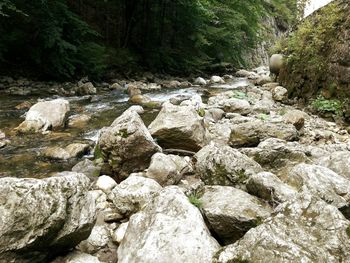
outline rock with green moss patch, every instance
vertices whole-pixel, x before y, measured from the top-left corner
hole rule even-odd
[[[211,143],[199,151],[195,156],[196,160],[195,171],[207,185],[222,185],[235,186],[244,185],[251,175],[257,173],[262,172],[261,166],[253,160],[241,153],[237,150],[227,146]]]
[[[218,237],[221,242],[225,244],[231,244],[242,237],[248,230],[260,224],[265,219],[270,216],[271,208],[257,198],[241,190],[227,186],[206,186],[204,189],[204,193],[200,200],[202,204],[202,212],[209,223],[209,227]]]
[[[152,156],[155,153],[161,151],[161,148],[155,142],[138,114],[134,111],[127,110],[113,122],[111,126],[107,128],[103,128],[97,146],[100,150],[100,154],[103,158],[110,166],[115,174],[121,179],[126,178],[131,173],[141,171],[148,167]]]
[[[252,229],[246,233],[244,237],[237,242],[224,248],[215,255],[213,262],[218,263],[226,263],[238,261],[239,262],[285,263],[306,262],[347,262],[350,256],[350,245],[349,238],[345,232],[350,223],[335,207],[307,193],[304,193],[276,208],[274,216],[264,221],[264,223]]]

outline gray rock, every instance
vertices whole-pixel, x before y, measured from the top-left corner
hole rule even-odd
[[[97,179],[100,174],[101,168],[101,166],[97,165],[92,161],[88,159],[86,159],[76,164],[72,169],[73,172],[83,173],[91,179],[93,180]]]
[[[217,122],[223,118],[225,113],[222,109],[216,108],[211,108],[206,111],[205,112],[205,120],[213,122]]]
[[[68,122],[68,126],[72,128],[84,128],[91,119],[91,116],[86,114],[80,114],[78,115],[74,115],[70,117],[69,116]]]
[[[224,79],[219,76],[212,76],[210,80],[211,85],[212,84],[216,84],[218,83],[223,84],[225,83]]]
[[[242,262],[279,263],[281,262],[288,263],[303,262],[307,263],[318,262],[348,262],[350,255],[350,246],[349,237],[346,230],[350,223],[336,208],[317,198],[307,194],[303,194],[290,201],[284,203],[277,208],[275,216],[267,220],[261,225],[247,232],[243,238],[234,244],[226,247],[222,250],[218,252],[213,261],[217,263]]]
[[[165,188],[141,211],[130,218],[129,224],[124,237],[118,249],[118,263],[125,263],[137,262],[150,263],[169,263],[167,262],[178,263],[188,262],[195,263],[210,263],[214,254],[220,247],[216,241],[211,236],[198,209],[190,203],[188,199],[181,191],[178,187],[172,186]]]
[[[64,148],[58,147],[59,146],[50,147],[46,148],[43,152],[42,155],[47,158],[52,159],[66,160],[72,158],[78,158],[89,152],[90,148],[90,145],[88,144],[77,143],[73,143]]]
[[[206,146],[195,155],[196,161],[195,168],[196,172],[207,185],[225,185],[238,186],[246,183],[247,179],[253,174],[262,172],[261,166],[253,160],[241,153],[237,150],[227,146],[212,143]]]
[[[200,199],[202,203],[202,211],[209,224],[210,228],[219,238],[224,244],[230,244],[241,238],[248,230],[260,224],[265,219],[270,216],[271,208],[262,202],[257,198],[241,190],[227,186],[206,186],[203,195]]]
[[[81,96],[86,95],[93,95],[97,93],[97,91],[93,84],[90,82],[83,83],[79,82],[78,85],[78,87],[76,89],[76,93]]]
[[[347,179],[337,174],[329,169],[325,167],[315,165],[303,164],[299,164],[293,168],[290,172],[288,176],[287,183],[295,187],[298,191],[303,191],[307,190],[312,194],[335,206],[343,213],[346,218],[350,219],[350,180]]]
[[[207,85],[207,81],[204,79],[200,77],[199,77],[195,79],[194,84],[197,85],[202,85],[200,86],[204,85]]]
[[[229,142],[230,146],[235,147],[250,146],[256,146],[262,141],[269,138],[275,138],[282,139],[288,141],[293,141],[297,140],[299,136],[297,131],[295,127],[291,124],[279,123],[266,122],[258,120],[254,120],[256,121],[252,121],[235,125],[232,126],[230,138]]]
[[[153,179],[163,186],[177,184],[181,179],[183,175],[189,169],[185,169],[190,165],[184,158],[174,155],[166,155],[162,153],[157,153],[152,156],[150,167],[147,169],[146,177]]]
[[[176,106],[169,103],[164,103],[160,112],[154,121],[148,126],[151,133],[157,140],[160,145],[165,148],[172,148],[193,151],[197,151],[206,143],[206,131],[203,119],[193,107],[189,106]]]
[[[109,196],[109,199],[112,200],[115,206],[118,213],[127,217],[134,213],[138,212],[151,198],[153,196],[163,188],[154,180],[138,176],[130,175],[127,179],[122,182],[113,189]]]
[[[0,178],[0,212],[1,216],[0,225],[0,262],[44,262],[47,256],[51,256],[62,251],[72,248],[80,242],[88,237],[95,222],[95,202],[89,191],[90,181],[85,175],[71,172],[66,172],[57,174],[57,176],[42,180],[34,179]]]
[[[109,194],[117,185],[117,184],[114,179],[108,176],[104,175],[103,175],[99,177],[98,178],[95,184],[96,188],[103,191],[105,194]]]
[[[314,161],[319,165],[327,167],[341,176],[342,176],[350,180],[350,152],[348,151],[336,151],[338,152],[334,152],[329,155],[324,156],[319,159],[318,159]]]
[[[288,90],[285,88],[281,86],[278,86],[273,89],[273,99],[276,101],[281,102],[287,99],[288,97]]]
[[[298,110],[289,110],[284,116],[283,114],[283,119],[284,119],[286,123],[288,123],[292,124],[299,130],[303,128],[306,120],[310,119],[310,116],[306,113],[302,111]]]
[[[98,141],[98,148],[103,158],[111,167],[114,173],[115,173],[121,178],[126,178],[130,173],[143,170],[148,167],[152,155],[157,152],[161,151],[161,149],[154,141],[139,115],[134,111],[128,111],[128,110],[114,121],[110,127],[102,129],[100,137]]]
[[[225,112],[229,112],[231,113],[233,112],[238,113],[242,115],[246,115],[250,113],[251,112],[251,108],[250,104],[247,100],[241,99],[232,98],[225,100],[223,103],[223,108]]]
[[[64,257],[60,257],[51,262],[52,263],[102,263],[97,257],[84,253],[77,251],[73,251],[68,254],[68,255]]]
[[[39,102],[32,106],[26,114],[25,121],[20,124],[16,129],[17,131],[21,133],[45,131],[51,128],[55,128],[63,125],[67,114],[70,109],[68,101],[63,99],[58,99],[50,101]]]
[[[267,201],[272,205],[276,205],[277,204],[282,203],[291,199],[297,194],[297,191],[293,188],[286,184],[274,174],[267,172],[260,173],[251,175],[247,184],[246,187],[249,193],[263,199]]]

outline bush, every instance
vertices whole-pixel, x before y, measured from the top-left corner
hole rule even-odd
[[[321,113],[333,113],[339,116],[343,115],[342,114],[342,108],[343,106],[341,101],[334,99],[325,99],[324,97],[320,96],[319,96],[314,100],[312,101],[311,106],[316,110]]]

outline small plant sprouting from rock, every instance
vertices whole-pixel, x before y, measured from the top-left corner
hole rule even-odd
[[[198,208],[199,209],[201,209],[203,205],[202,201],[200,199],[200,195],[196,192],[193,193],[188,196],[188,198],[189,200],[191,204],[192,204]]]
[[[346,230],[346,232],[349,238],[350,238],[350,225],[349,225]]]
[[[241,91],[234,91],[232,94],[232,98],[240,99],[245,100],[249,99],[248,98],[247,94]]]
[[[200,117],[204,117],[205,115],[205,110],[203,108],[199,108],[197,111],[197,113],[198,113]]]
[[[318,96],[311,104],[312,107],[316,110],[321,113],[334,113],[339,116],[342,115],[342,104],[339,100],[333,99],[326,99],[322,96]]]
[[[116,134],[123,138],[127,138],[128,137],[128,133],[126,129],[122,129],[124,130],[121,130]]]

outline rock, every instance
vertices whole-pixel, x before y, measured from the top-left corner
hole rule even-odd
[[[93,95],[97,93],[97,91],[93,84],[91,82],[88,82],[84,83],[79,83],[77,89],[76,88],[76,93],[81,96],[86,95]]]
[[[29,109],[32,105],[32,103],[28,101],[25,101],[15,106],[16,109],[18,110]]]
[[[285,101],[288,97],[288,90],[285,88],[281,86],[278,86],[274,88],[272,94],[273,92],[273,99],[276,101],[280,102]]]
[[[97,179],[96,184],[97,189],[99,189],[103,191],[104,193],[108,194],[117,186],[117,182],[116,184],[115,180],[108,176],[104,175],[102,175]]]
[[[154,180],[138,176],[130,175],[127,179],[123,181],[113,189],[109,196],[109,199],[112,200],[115,206],[118,213],[127,217],[134,213],[138,212],[151,198],[154,195],[163,188]]]
[[[109,87],[110,90],[122,90],[123,88],[120,84],[116,82],[117,83],[114,83],[111,85]]]
[[[42,155],[47,158],[53,159],[66,160],[72,158],[77,158],[81,157],[85,154],[90,150],[90,144],[73,143],[64,148],[58,147],[59,146],[49,147],[47,148],[43,151]]]
[[[73,172],[83,173],[84,174],[92,180],[93,180],[97,179],[100,174],[101,168],[100,166],[94,164],[94,162],[88,159],[86,159],[76,164],[72,169]]]
[[[244,148],[239,150],[251,158],[252,158],[262,166],[266,169],[271,170],[276,170],[291,167],[297,164],[305,162],[311,162],[311,159],[309,159],[307,150],[302,147],[303,146],[296,142],[287,142],[283,140],[274,138],[269,138],[259,144],[258,147],[252,148]]]
[[[0,130],[0,149],[4,147],[10,143],[10,141],[6,139],[6,136],[4,132]]]
[[[173,81],[170,81],[166,83],[163,84],[164,87],[172,89],[176,89],[176,88],[180,87],[181,83],[180,82],[176,80],[171,80]]]
[[[299,191],[303,191],[307,190],[312,194],[335,206],[343,213],[346,218],[350,219],[350,181],[325,167],[315,165],[303,164],[299,164],[292,169],[289,173],[287,183],[295,187]]]
[[[129,223],[126,233],[118,249],[118,263],[140,262],[147,263],[166,263],[170,262],[175,263],[191,262],[192,263],[210,263],[214,254],[220,247],[216,241],[211,236],[198,209],[190,203],[188,199],[181,191],[178,187],[173,186],[165,188],[148,204],[146,208],[131,217]]]
[[[213,262],[218,263],[241,262],[270,262],[275,263],[282,262],[286,263],[305,262],[342,262],[350,257],[350,244],[346,229],[348,228],[350,223],[336,208],[317,198],[307,194],[303,194],[279,206],[275,211],[276,215],[257,227],[248,231],[242,239],[235,243],[224,248],[216,254]]]
[[[188,95],[180,94],[174,97],[170,98],[169,102],[170,100],[170,104],[171,103],[175,105],[179,105],[184,101],[189,100],[191,99],[191,95]]]
[[[141,90],[134,84],[128,84],[127,87],[127,91],[129,95],[130,98],[132,98],[132,97],[137,95],[141,95]]]
[[[339,151],[329,154],[331,155],[324,156],[317,160],[314,161],[319,165],[327,167],[341,176],[345,177],[346,179],[350,180],[350,152],[348,151]]]
[[[128,227],[129,222],[125,222],[127,223],[122,223],[114,233],[114,242],[115,242],[119,244],[121,243],[124,237]]]
[[[224,79],[218,76],[212,76],[210,80],[211,85],[212,84],[216,84],[218,83],[223,84],[225,83]]]
[[[216,108],[209,108],[205,113],[205,119],[209,121],[216,122],[217,122],[223,118],[225,114],[225,113],[222,109]]]
[[[200,77],[199,77],[195,79],[194,83],[195,85],[199,85],[202,86],[207,85],[207,81],[204,79]]]
[[[229,186],[206,186],[203,195],[200,199],[202,203],[202,211],[209,224],[210,228],[224,244],[230,244],[241,238],[248,230],[259,225],[265,219],[269,216],[271,211],[270,207],[259,200],[258,198],[254,197],[243,191]]]
[[[264,84],[262,87],[263,90],[266,90],[271,92],[278,86],[279,86],[281,85],[277,82],[269,82],[271,83]]]
[[[131,97],[130,97],[129,101],[130,103],[143,105],[151,102],[151,98],[150,98],[147,96],[139,94],[140,95],[135,95]]]
[[[114,121],[110,127],[102,129],[97,148],[103,158],[111,167],[114,173],[118,174],[119,178],[126,178],[131,173],[137,171],[141,171],[148,167],[152,156],[155,153],[161,151],[161,149],[155,142],[138,114],[134,111],[127,110],[119,117]]]
[[[22,133],[31,132],[45,131],[50,128],[55,128],[63,125],[67,114],[70,109],[68,101],[63,99],[54,99],[56,100],[39,102],[32,106],[29,110],[26,115],[25,121],[20,124],[16,129],[17,131]]]
[[[77,115],[74,115],[69,117],[68,122],[68,127],[74,128],[78,128],[80,129],[84,128],[91,119],[91,116],[86,114],[81,114]]]
[[[231,98],[229,99],[224,101],[223,108],[225,112],[234,113],[238,113],[242,115],[246,115],[250,113],[251,112],[251,108],[250,104],[247,100],[241,99]]]
[[[286,123],[288,123],[293,124],[296,128],[298,130],[302,129],[304,127],[305,121],[305,120],[310,118],[308,114],[302,111],[298,110],[289,110],[283,117]]]
[[[83,174],[68,172],[63,172],[54,177],[41,180],[35,179],[0,178],[0,212],[1,216],[0,227],[0,262],[44,262],[47,257],[74,247],[81,241],[88,237],[95,222],[95,202],[88,190],[90,186],[90,180]]]
[[[139,114],[143,114],[144,112],[144,110],[142,106],[138,105],[134,105],[130,107],[126,110],[129,111],[134,111]]]
[[[262,86],[268,83],[272,82],[272,80],[270,76],[262,76],[257,79],[253,81],[255,82],[254,83],[259,86]]]
[[[284,59],[283,55],[279,54],[273,54],[270,58],[269,65],[271,74],[279,75],[279,73],[282,68],[284,63]]]
[[[95,225],[92,230],[90,236],[85,240],[80,243],[77,248],[84,253],[93,254],[106,247],[111,237],[110,236],[109,230],[103,225]]]
[[[73,251],[68,254],[68,255],[64,257],[60,257],[51,262],[52,263],[102,263],[97,257],[84,253],[77,251]]]
[[[188,100],[186,100],[181,102],[180,105],[181,106],[190,106],[194,107],[197,111],[197,112],[202,108],[204,107],[201,96],[199,94],[191,96]]]
[[[188,162],[185,161],[184,158],[174,155],[166,155],[162,153],[157,153],[152,156],[150,167],[147,169],[146,177],[153,179],[163,186],[177,184],[181,179],[183,175],[187,170],[185,168],[189,166]]]
[[[233,147],[239,147],[246,146],[250,147],[252,146],[256,146],[262,141],[269,138],[276,138],[288,141],[293,141],[297,140],[299,136],[297,131],[295,127],[291,124],[266,122],[260,120],[256,120],[231,126],[231,132],[229,144]]]
[[[232,186],[244,184],[250,176],[256,173],[262,172],[262,169],[260,165],[245,155],[241,154],[239,151],[228,146],[220,145],[212,143],[206,146],[195,155],[196,162],[195,167],[196,172],[207,185],[227,185]]]
[[[160,112],[156,118],[149,126],[150,133],[155,137],[160,145],[165,148],[172,148],[193,151],[197,151],[206,143],[206,130],[204,126],[203,118],[201,118],[196,110],[190,106],[176,106],[169,103],[164,103]]]
[[[259,78],[259,75],[257,73],[249,71],[242,69],[238,71],[234,74],[238,77],[242,77],[250,79],[255,79]]]
[[[263,199],[267,201],[272,205],[275,205],[292,199],[297,193],[295,189],[284,183],[275,175],[271,173],[267,172],[260,173],[251,175],[246,186],[249,193]]]
[[[186,196],[191,196],[191,195],[195,196],[199,193],[203,192],[205,184],[204,183],[198,176],[188,175],[183,178],[178,185],[183,192]]]

